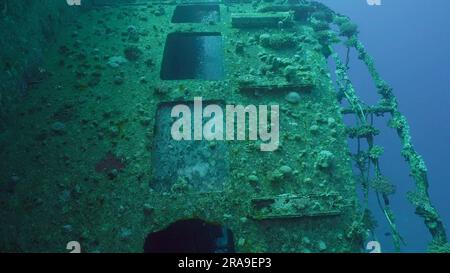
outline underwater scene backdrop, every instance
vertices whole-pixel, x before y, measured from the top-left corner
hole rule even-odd
[[[447,236],[450,223],[450,175],[447,171],[450,158],[449,32],[448,1],[400,0],[367,1],[363,0],[249,0],[199,1],[114,0],[24,1],[0,0],[0,58],[2,69],[0,76],[0,252],[68,252],[74,247],[84,252],[370,252],[375,243],[375,252],[450,252]]]

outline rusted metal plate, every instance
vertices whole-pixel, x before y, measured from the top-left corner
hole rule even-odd
[[[336,193],[331,194],[325,194],[321,195],[315,194],[301,196],[293,194],[285,194],[269,197],[251,199],[251,209],[250,216],[257,220],[271,219],[288,218],[314,217],[323,216],[335,216],[341,214],[345,205],[342,201],[343,197]]]

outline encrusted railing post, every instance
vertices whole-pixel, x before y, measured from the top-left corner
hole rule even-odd
[[[381,109],[383,113],[390,113],[392,118],[389,123],[390,127],[395,128],[402,144],[402,155],[409,166],[412,178],[414,179],[416,188],[415,192],[408,193],[408,200],[415,206],[416,214],[423,218],[425,223],[433,238],[433,240],[429,247],[429,251],[434,252],[449,252],[450,250],[444,226],[437,211],[433,206],[429,197],[428,188],[427,168],[421,155],[415,150],[411,140],[410,129],[407,119],[403,116],[399,110],[397,100],[391,88],[380,76],[375,67],[374,60],[367,52],[364,46],[357,38],[358,34],[356,26],[347,17],[334,13],[334,23],[339,26],[341,35],[348,38],[345,43],[348,48],[353,47],[358,53],[358,58],[365,63],[377,88],[377,92],[381,97],[377,106],[369,107],[364,107],[360,106],[359,99],[355,94],[353,87],[350,85],[346,87],[341,84],[339,88],[346,88],[345,92],[350,91],[350,95],[345,93],[352,109],[347,109],[343,112],[350,113],[356,113],[360,119],[365,118],[365,114],[368,110]],[[349,83],[348,77],[342,73],[344,73],[343,65],[337,56],[334,56],[337,67],[337,75]]]

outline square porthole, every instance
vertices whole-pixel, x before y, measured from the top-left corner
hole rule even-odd
[[[166,42],[160,76],[162,80],[181,80],[190,79],[213,80],[220,80],[224,78],[223,55],[223,50],[222,37],[220,33],[172,33],[168,35]]]
[[[222,191],[229,173],[228,152],[226,141],[216,140],[211,141],[207,140],[174,140],[171,133],[173,124],[176,119],[171,117],[171,112],[173,107],[179,104],[186,105],[191,111],[193,118],[194,112],[194,103],[192,102],[177,102],[163,103],[159,104],[157,108],[152,159],[153,179],[151,186],[155,191],[162,192],[213,192]],[[217,101],[203,101],[203,107],[210,104],[215,104],[223,107],[225,102]],[[194,126],[192,118],[191,120],[191,136],[194,136]],[[203,118],[203,126],[210,118]]]
[[[172,23],[211,23],[220,21],[220,10],[219,5],[197,4],[190,5],[180,5],[176,7],[172,19]]]

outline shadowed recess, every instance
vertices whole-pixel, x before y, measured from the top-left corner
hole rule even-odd
[[[174,12],[172,19],[172,23],[205,23],[220,22],[220,10],[219,5],[195,4],[193,5],[181,5],[177,6]]]
[[[222,37],[220,33],[170,33],[167,38],[164,52],[164,56],[160,75],[162,80],[176,80],[191,79],[214,80],[220,80],[224,77]]]
[[[219,225],[211,224],[199,219],[191,219],[178,221],[172,224],[166,229],[161,231],[150,233],[147,237],[144,244],[144,252],[148,253],[235,253],[233,235],[230,229]]]

